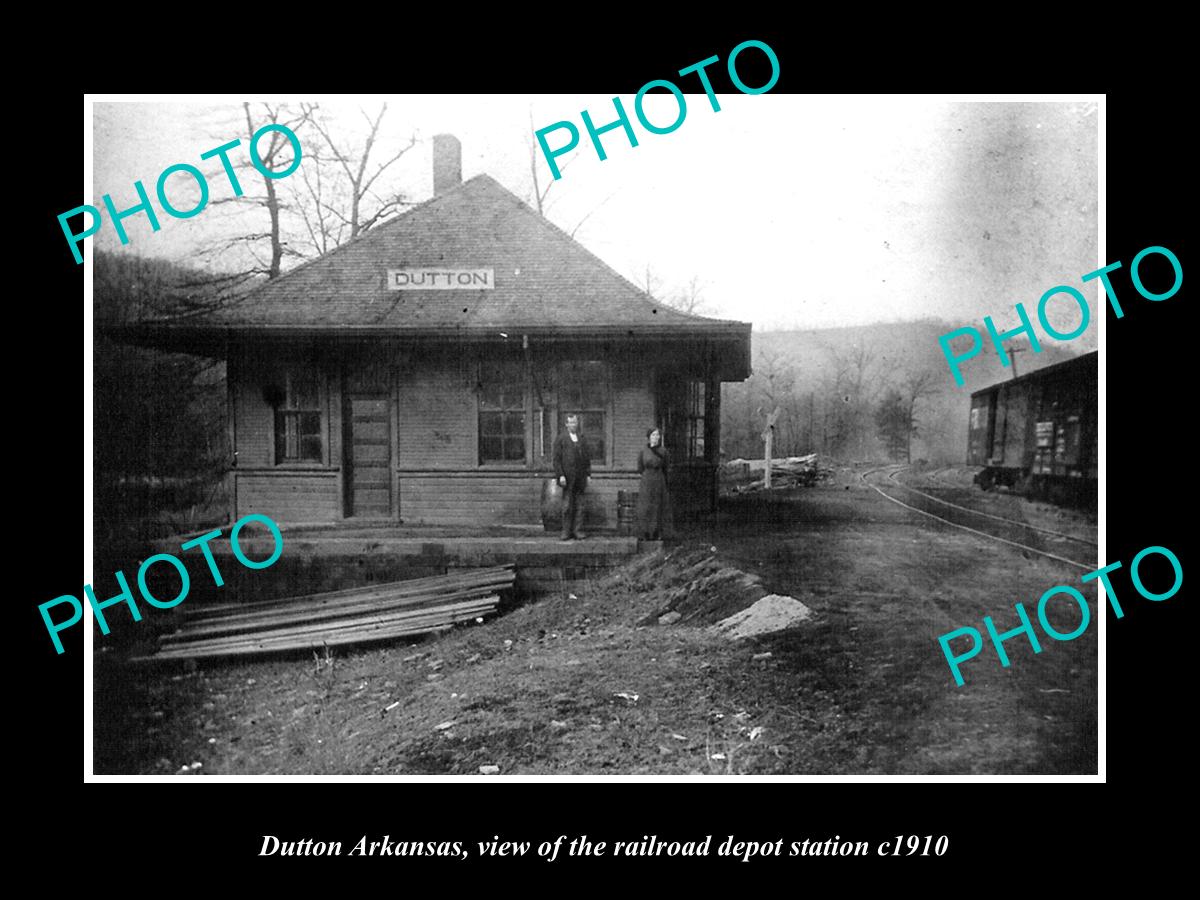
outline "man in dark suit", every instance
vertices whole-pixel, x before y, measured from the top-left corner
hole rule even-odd
[[[553,450],[553,462],[558,484],[564,488],[561,540],[584,539],[581,529],[585,504],[582,495],[589,481],[591,464],[586,445],[579,435],[579,422],[576,414],[568,414],[565,420],[566,430],[557,437]]]

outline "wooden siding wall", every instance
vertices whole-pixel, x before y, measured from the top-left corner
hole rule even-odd
[[[478,404],[474,389],[478,375],[473,360],[464,353],[454,357],[441,354],[418,361],[406,361],[399,371],[398,396],[399,409],[398,464],[400,470],[475,470],[478,462],[477,422]],[[403,510],[403,489],[401,516],[407,518]]]
[[[308,467],[337,469],[341,451],[340,433],[334,427],[335,419],[340,423],[340,379],[338,369],[327,356],[296,349],[270,357],[264,352],[249,352],[244,350],[236,355],[235,378],[232,386],[238,469],[283,469],[274,464],[274,410],[264,397],[267,386],[281,386],[286,368],[316,364],[320,377],[320,401],[323,412],[325,459],[321,464],[309,463]]]
[[[264,387],[277,380],[280,368],[302,358],[298,351],[255,349],[236,354],[231,396],[238,463],[233,471],[237,517],[257,511],[282,523],[340,521],[344,514],[342,398],[344,390],[355,390],[387,380],[395,409],[394,508],[404,523],[458,525],[539,524],[542,485],[552,473],[548,457],[533,468],[478,464],[478,351],[466,347],[416,355],[400,349],[354,348],[316,357],[321,377],[326,449],[324,463],[301,466],[275,466],[273,441],[274,413],[264,397]],[[638,489],[637,458],[657,413],[655,353],[611,358],[611,414],[607,439],[609,460],[593,461],[594,475],[587,498],[587,527],[616,527],[617,491]],[[679,479],[679,493],[704,492],[707,486],[697,471]],[[696,505],[689,497],[679,496],[680,509]],[[548,416],[547,447],[553,438],[553,418]],[[577,358],[604,358],[598,349]]]
[[[613,426],[613,453],[614,469],[636,471],[637,458],[641,450],[646,444],[646,430],[655,424],[656,404],[652,388],[655,372],[646,364],[628,364],[614,366],[613,404],[615,411]]]
[[[341,401],[339,372],[329,359],[318,354],[309,354],[308,359],[316,361],[321,375],[320,400],[323,414],[325,459],[322,463],[281,466],[274,464],[274,411],[263,395],[266,386],[280,384],[283,370],[305,358],[304,351],[297,347],[275,355],[243,348],[234,354],[233,376],[230,388],[237,463],[233,469],[235,518],[254,513],[266,515],[281,523],[308,523],[341,521],[342,514],[340,406]]]
[[[328,522],[342,520],[342,509],[338,472],[292,472],[284,470],[277,472],[238,472],[238,517],[254,513],[266,515],[277,522],[286,524]]]
[[[428,357],[417,363],[408,361],[401,367],[398,380],[400,516],[406,523],[463,525],[484,524],[539,524],[543,483],[552,473],[549,459],[536,469],[478,465],[477,354],[462,354]],[[618,490],[637,490],[636,459],[645,441],[645,431],[654,421],[653,371],[646,361],[622,360],[612,365],[611,468],[602,461],[593,461],[594,475],[587,500],[587,521],[594,527],[615,527]]]
[[[550,473],[523,472],[507,474],[476,471],[450,474],[400,473],[402,517],[406,523],[455,525],[508,524],[541,525],[540,507],[543,485]],[[637,490],[637,475],[604,473],[594,476],[585,495],[586,505],[585,527],[615,528],[618,490]]]

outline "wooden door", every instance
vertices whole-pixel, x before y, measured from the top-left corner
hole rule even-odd
[[[347,515],[357,517],[386,518],[392,516],[392,445],[390,399],[387,393],[347,394],[344,407],[346,466]]]

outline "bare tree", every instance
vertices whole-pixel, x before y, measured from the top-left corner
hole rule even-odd
[[[411,204],[404,192],[395,189],[385,190],[380,179],[419,141],[415,132],[391,154],[377,154],[381,128],[387,112],[386,101],[373,115],[360,108],[367,130],[360,146],[354,146],[349,137],[340,134],[316,104],[302,104],[302,110],[321,140],[321,145],[310,153],[316,165],[301,180],[307,201],[298,207],[309,241],[317,253],[323,253],[367,231]]]
[[[832,360],[831,381],[825,392],[841,402],[827,410],[826,427],[834,429],[832,443],[835,450],[845,452],[853,449],[859,459],[865,459],[868,455],[867,442],[871,435],[871,409],[877,384],[875,356],[864,343],[858,340],[849,350],[840,352],[830,347],[825,347]]]
[[[283,256],[300,254],[290,247],[284,232],[282,216],[289,206],[280,198],[274,178],[261,173],[248,158],[232,164],[235,169],[246,173],[254,172],[263,184],[262,194],[247,192],[239,197],[218,198],[212,201],[213,206],[234,203],[264,208],[267,213],[267,228],[233,235],[201,251],[202,255],[222,255],[233,249],[243,249],[255,263],[235,274],[239,277],[266,275],[269,280],[281,275]],[[285,104],[262,103],[253,105],[247,102],[241,105],[248,140],[266,125],[277,125],[285,127],[294,133],[300,130],[307,120],[307,112],[297,111]],[[263,167],[269,171],[286,170],[296,160],[291,140],[280,130],[272,130],[253,147]],[[267,250],[259,249],[265,243]]]
[[[541,216],[546,217],[546,200],[550,192],[559,179],[552,178],[542,188],[539,172],[540,147],[534,137],[536,131],[533,118],[532,107],[529,111],[530,130],[527,145],[529,150],[530,166],[533,188],[533,204]],[[559,167],[560,178],[576,157],[572,157]]]
[[[654,273],[651,265],[648,262],[643,273],[639,273],[633,276],[632,280],[636,286],[640,288],[651,298],[661,303],[665,302],[659,297],[659,293],[663,285],[663,280]]]
[[[698,276],[693,276],[686,286],[670,294],[668,298],[662,300],[663,304],[677,311],[692,315],[700,315],[707,311],[708,307],[707,299],[703,296],[703,284]]]
[[[912,462],[912,441],[922,427],[917,411],[917,406],[922,400],[940,392],[939,381],[930,371],[923,371],[915,374],[910,373],[903,382],[900,394],[904,402],[907,416],[907,461]]]
[[[631,280],[653,299],[663,306],[686,314],[699,315],[708,309],[707,299],[703,295],[703,283],[698,276],[693,276],[684,287],[673,290],[669,289],[665,281],[655,273],[650,263],[646,263],[645,270],[632,276]]]
[[[303,189],[293,187],[293,194],[297,200],[297,210],[309,242],[318,256],[341,244],[345,234],[345,223],[334,219],[328,210],[329,199],[328,194],[332,191],[320,165],[300,168]]]
[[[761,396],[765,399],[764,410],[767,414],[777,406],[783,406],[794,389],[795,383],[795,373],[789,361],[782,352],[774,348],[769,348],[760,353],[755,364],[755,376],[760,378],[760,386]]]
[[[533,121],[532,107],[529,111],[530,133],[527,143],[532,184],[531,204],[543,218],[549,218],[547,212],[549,205],[547,199],[551,191],[559,179],[550,179],[542,186],[539,170],[540,148],[533,136],[535,132]],[[590,210],[569,229],[564,229],[570,237],[574,238],[588,219],[606,204],[616,193],[615,191]],[[559,167],[560,176],[565,173],[566,169],[577,157],[572,157]]]

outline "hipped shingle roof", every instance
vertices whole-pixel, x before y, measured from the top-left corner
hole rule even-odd
[[[457,333],[536,330],[640,332],[743,333],[748,342],[749,324],[688,315],[663,307],[487,175],[480,175],[256,289],[240,302],[188,320],[185,327],[192,334],[210,327],[224,331],[330,330],[379,331],[387,333]],[[388,269],[443,267],[449,269],[494,269],[494,288],[466,290],[388,290]]]

